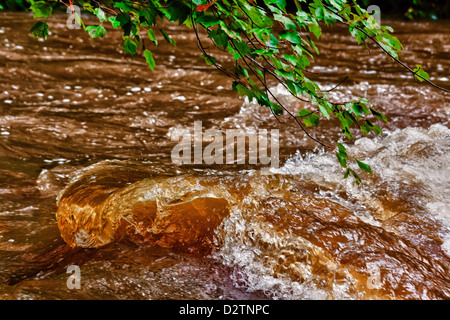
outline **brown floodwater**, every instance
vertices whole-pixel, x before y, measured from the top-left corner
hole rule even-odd
[[[390,123],[379,123],[386,133],[378,137],[356,135],[352,142],[344,141],[350,154],[372,166],[373,175],[361,174],[363,185],[358,187],[350,178],[345,179],[334,155],[321,149],[287,118],[278,123],[268,110],[233,94],[228,78],[203,62],[193,32],[181,26],[165,26],[178,45],[171,47],[161,38],[153,53],[158,66],[151,72],[143,57],[124,58],[119,32],[108,26],[105,38],[92,40],[86,32],[66,28],[67,15],[59,14],[49,19],[51,33],[46,41],[36,40],[28,33],[33,23],[32,14],[0,12],[0,271],[0,299],[450,299],[450,96],[425,84],[418,84],[406,71],[371,45],[369,50],[357,45],[342,25],[326,30],[317,45],[322,55],[314,60],[308,74],[326,90],[332,88],[348,75],[348,80],[328,94],[337,102],[353,97],[365,97],[388,116]],[[268,170],[262,164],[174,164],[170,154],[178,142],[171,138],[194,131],[194,121],[202,121],[203,130],[240,129],[243,133],[263,129],[280,130],[279,167]],[[422,64],[437,84],[450,89],[450,22],[382,21],[392,26],[406,49],[399,56],[409,65]],[[336,123],[323,123],[309,133],[326,142],[335,143],[340,136]],[[272,86],[273,92],[294,112],[306,107],[288,95],[282,86]],[[69,289],[67,283],[69,265],[80,266],[80,289]],[[85,16],[85,24],[95,24],[95,20]]]

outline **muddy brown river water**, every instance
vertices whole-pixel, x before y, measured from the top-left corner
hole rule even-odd
[[[49,20],[51,33],[46,41],[35,40],[28,32],[33,23],[32,15],[0,11],[0,299],[450,299],[450,96],[424,84],[416,83],[409,74],[375,48],[358,47],[343,26],[327,29],[318,45],[322,55],[313,62],[311,76],[327,90],[349,75],[349,79],[329,95],[338,101],[354,95],[367,98],[389,117],[384,136],[360,136],[347,144],[349,153],[373,166],[373,176],[362,174],[364,184],[358,188],[351,179],[345,179],[334,155],[321,150],[290,121],[280,125],[267,110],[234,94],[227,77],[204,64],[196,45],[194,33],[180,26],[167,26],[178,46],[167,46],[162,39],[153,51],[158,67],[150,72],[143,57],[124,59],[120,45],[120,34],[110,27],[105,38],[92,40],[86,32],[66,28],[66,14],[56,15]],[[170,153],[177,143],[170,138],[193,130],[194,121],[202,121],[203,129],[240,130],[280,129],[280,166],[264,172],[261,165],[174,165]],[[411,67],[420,62],[438,85],[450,88],[450,22],[382,21],[392,27],[406,49],[399,57]],[[340,137],[334,123],[322,123],[312,134],[331,143]],[[68,289],[69,265],[80,266],[81,289]],[[293,111],[304,108],[279,86],[272,89]],[[87,25],[95,21],[85,16]]]

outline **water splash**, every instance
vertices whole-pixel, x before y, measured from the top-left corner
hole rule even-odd
[[[250,291],[262,291],[272,299],[320,299],[327,298],[424,299],[449,298],[450,284],[448,277],[450,262],[447,250],[449,230],[447,210],[435,210],[447,206],[448,178],[446,166],[425,167],[425,163],[446,163],[449,147],[449,129],[441,125],[435,125],[428,129],[409,129],[397,130],[377,139],[360,139],[348,149],[350,154],[367,160],[374,170],[373,176],[364,177],[367,182],[363,187],[357,187],[353,181],[343,179],[341,170],[336,164],[332,154],[322,153],[295,156],[283,167],[267,174],[254,170],[231,175],[205,175],[191,172],[169,177],[121,162],[102,162],[86,169],[61,193],[57,215],[63,238],[73,246],[96,247],[125,238],[141,245],[169,247],[184,252],[199,252],[210,255],[224,265],[233,269],[231,278],[235,286]],[[435,177],[436,183],[443,189],[434,190],[429,176]]]

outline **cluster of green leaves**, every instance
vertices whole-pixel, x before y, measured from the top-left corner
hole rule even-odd
[[[30,5],[29,9],[33,11],[33,16],[35,19],[39,18],[43,18],[48,19],[51,14],[52,14],[56,1],[30,1]],[[42,38],[46,39],[48,35],[49,31],[49,27],[46,21],[40,20],[33,25],[30,31],[32,35],[36,38]]]
[[[357,184],[361,184],[361,180],[359,176],[353,169],[348,166],[347,161],[350,159],[347,153],[347,151],[343,144],[339,143],[338,144],[338,149],[335,153],[341,166],[346,169],[346,171],[344,177],[345,178],[349,177],[350,175],[354,177]],[[372,174],[372,170],[370,166],[355,158],[355,160],[358,166],[361,170],[370,173],[368,174]]]
[[[101,25],[105,22],[111,23],[114,28],[120,28],[123,32],[123,40],[122,45],[125,55],[134,56],[140,50],[143,54],[151,70],[155,68],[156,64],[151,50],[146,48],[144,39],[148,38],[155,46],[159,45],[154,32],[159,32],[163,37],[166,42],[174,46],[176,45],[176,41],[170,37],[168,33],[162,28],[158,26],[158,20],[162,20],[166,17],[169,21],[182,23],[186,20],[191,9],[181,1],[174,1],[170,2],[166,1],[112,1],[109,7],[100,6],[95,8],[90,1],[79,1],[85,10],[96,15],[99,20],[100,24],[91,26],[85,28],[93,38],[102,37],[106,34],[106,29]]]
[[[294,10],[288,9],[286,0],[148,0],[144,1],[111,1],[101,5],[96,1],[76,1],[82,9],[95,15],[98,19],[99,24],[86,27],[79,16],[78,21],[90,36],[94,38],[106,36],[105,23],[111,23],[114,28],[120,28],[123,33],[123,48],[126,55],[133,56],[140,50],[143,54],[150,68],[155,69],[155,61],[146,41],[158,46],[155,33],[160,33],[166,42],[172,45],[177,44],[162,27],[160,22],[165,19],[173,23],[183,24],[193,29],[196,33],[202,56],[207,64],[213,66],[232,77],[232,89],[251,100],[255,99],[260,105],[269,108],[276,118],[285,112],[292,117],[307,135],[319,143],[331,149],[337,149],[336,155],[340,164],[346,171],[345,177],[352,175],[358,183],[361,181],[356,172],[347,165],[348,157],[344,146],[340,144],[336,147],[328,146],[309,135],[307,128],[313,126],[317,127],[322,120],[338,119],[343,133],[348,139],[352,139],[351,129],[361,130],[365,134],[372,132],[379,135],[382,131],[371,118],[387,121],[386,116],[369,106],[368,100],[360,99],[344,102],[333,102],[315,81],[308,78],[305,73],[315,55],[320,54],[315,42],[321,38],[323,25],[330,26],[337,22],[348,25],[350,34],[361,44],[366,44],[367,39],[375,41],[393,58],[397,58],[402,46],[398,39],[391,35],[392,28],[378,25],[373,17],[354,0],[294,0],[295,6]],[[309,105],[308,109],[303,109],[297,114],[290,110],[279,101],[268,85],[268,78],[274,79],[280,83],[295,97]],[[233,68],[225,68],[215,56],[203,46],[203,41],[212,41],[217,48],[230,54],[235,61]],[[35,18],[48,18],[56,1],[33,1],[30,8],[34,12]],[[42,20],[35,24],[31,30],[34,36],[46,37],[48,33],[48,25]],[[372,173],[369,166],[355,159],[360,170]],[[414,75],[419,78],[427,75],[419,66]],[[207,32],[207,39],[200,37],[199,28]]]
[[[371,115],[378,120],[388,121],[385,115],[379,112],[372,107],[369,106],[369,100],[361,98],[360,100],[347,103],[342,106],[338,106],[338,108],[342,108],[341,112],[336,112],[334,115],[340,119],[342,131],[349,140],[353,137],[350,131],[350,127],[355,123],[365,135],[373,132],[377,135],[382,133],[381,128],[371,122],[367,117],[367,115]],[[344,177],[345,179],[350,175],[354,177],[357,184],[361,184],[361,180],[357,173],[349,166],[347,161],[350,160],[344,145],[338,142],[337,152],[336,150],[335,153],[341,166],[346,170]],[[363,171],[372,174],[372,170],[370,166],[355,158],[356,165]]]

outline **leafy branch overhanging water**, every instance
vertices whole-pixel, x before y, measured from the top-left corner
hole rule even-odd
[[[308,127],[317,127],[321,121],[335,118],[339,121],[343,135],[349,140],[353,139],[352,128],[367,134],[373,132],[377,135],[382,133],[382,129],[374,122],[378,120],[388,121],[385,115],[372,107],[367,99],[361,98],[344,101],[334,101],[326,94],[341,85],[347,78],[329,90],[322,90],[318,83],[307,76],[313,57],[320,54],[315,42],[320,39],[323,27],[339,23],[346,25],[350,33],[360,45],[369,46],[368,42],[373,42],[387,55],[412,74],[416,82],[425,82],[446,94],[450,91],[430,81],[429,75],[419,63],[412,69],[399,59],[399,53],[404,47],[394,35],[392,27],[380,25],[372,14],[363,8],[354,0],[295,0],[292,5],[285,0],[157,0],[131,1],[33,1],[30,8],[34,14],[34,18],[41,18],[30,30],[35,37],[47,38],[49,30],[46,20],[51,16],[55,7],[63,3],[73,15],[74,21],[94,38],[102,37],[106,34],[105,23],[111,23],[114,28],[120,28],[123,33],[122,45],[125,55],[134,56],[141,53],[152,70],[157,66],[150,47],[159,45],[154,32],[160,32],[166,42],[172,45],[177,45],[161,24],[164,19],[190,27],[195,31],[198,47],[206,63],[213,66],[231,78],[233,90],[264,107],[269,108],[276,119],[281,122],[279,116],[286,114],[295,121],[304,134],[326,149],[335,153],[340,165],[345,169],[344,177],[353,176],[357,184],[362,183],[358,173],[350,167],[349,161],[354,160],[360,169],[371,174],[372,170],[368,164],[350,156],[342,142],[331,145],[313,137],[308,131]],[[307,107],[297,113],[281,102],[273,92],[269,83],[274,80],[279,83]],[[84,24],[75,5],[97,16],[100,24],[89,26]],[[219,49],[233,58],[233,64],[221,61],[205,41],[211,42],[214,49]],[[206,39],[199,27],[207,34]]]

